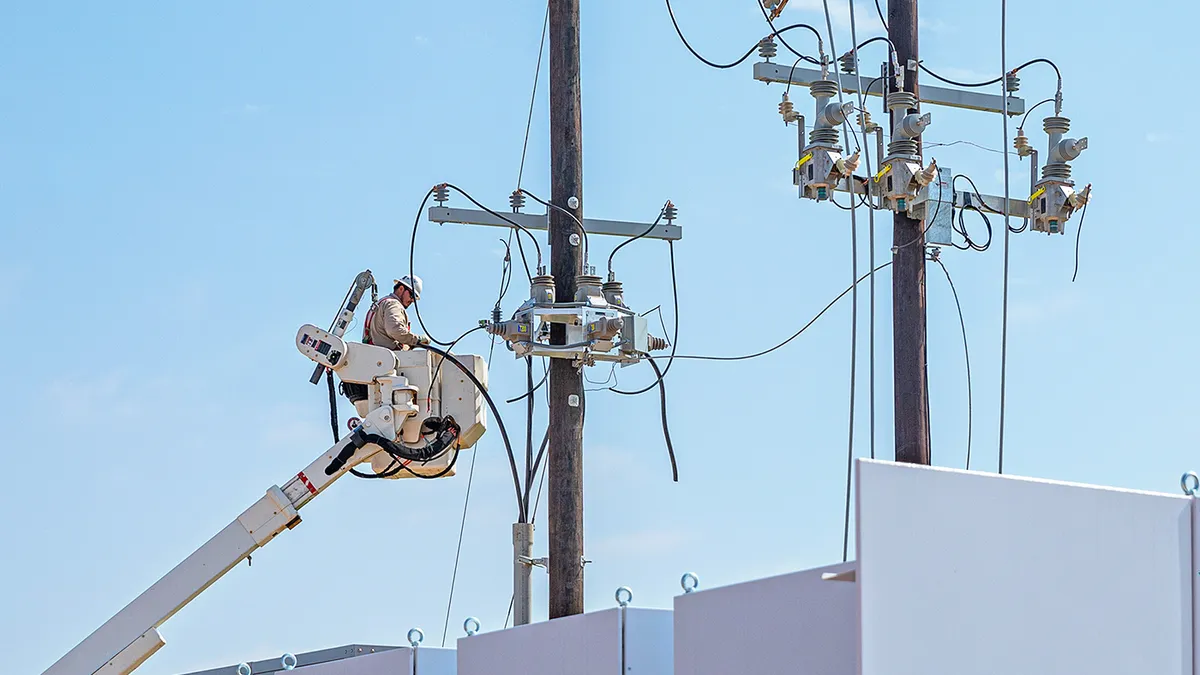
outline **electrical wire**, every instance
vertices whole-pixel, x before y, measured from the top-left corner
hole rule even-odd
[[[772,34],[778,37],[781,44],[789,51],[800,59],[805,59],[818,65],[822,65],[822,61],[817,61],[801,53],[792,47],[778,34],[782,31],[777,31],[772,18],[768,13],[761,1],[756,0],[759,7],[762,12],[765,19],[773,32]],[[825,58],[821,36],[819,32],[814,28],[805,24],[795,24],[795,25],[808,28],[817,37],[819,54],[823,62]]]
[[[1009,204],[1010,184],[1009,157],[1004,154],[1004,223],[1005,227],[1004,246],[1002,316],[1000,396],[998,450],[998,473],[1003,475],[1004,441],[1006,402],[1006,377],[1007,353],[1009,268],[1011,227],[1009,223]],[[1007,0],[1001,0],[1001,71],[1006,72]],[[1008,114],[1008,98],[1006,90],[1002,95],[1003,113],[1002,117],[1003,135],[1003,147],[1008,148],[1009,119]]]
[[[680,322],[679,317],[678,289],[673,244],[673,240],[667,240],[669,248],[670,267],[674,308],[674,330],[671,342],[671,353],[666,366],[655,382],[641,389],[633,391],[626,391],[610,387],[609,391],[624,395],[639,395],[655,387],[669,371],[676,358]]]
[[[1086,215],[1087,206],[1089,202],[1085,202],[1082,210],[1079,224],[1077,230],[1077,236],[1075,246],[1075,262],[1074,269],[1071,281],[1074,283],[1076,279],[1079,269],[1079,260],[1080,240],[1084,222]]]
[[[466,198],[479,208],[493,216],[502,220],[526,234],[535,246],[536,259],[538,268],[542,267],[542,257],[540,247],[535,236],[526,228],[510,218],[487,207],[475,199],[465,191],[455,185],[446,182],[443,186],[454,190]]]
[[[630,237],[623,241],[615,247],[608,258],[607,267],[610,276],[613,271],[613,260],[617,252],[625,246],[635,241],[648,235],[661,221],[665,213],[667,208],[671,206],[671,202],[668,200],[661,209],[658,216],[651,225],[642,232],[636,235]]]
[[[441,359],[432,372],[429,388],[427,390],[427,400],[431,402],[432,390],[433,386],[436,381],[443,363],[445,359]],[[453,348],[464,338],[474,332],[479,330],[483,330],[485,326],[476,326],[463,333],[450,343],[446,350],[448,352],[452,352]]]
[[[925,219],[926,224],[923,230],[911,240],[902,245],[893,247],[893,253],[912,245],[923,240],[925,236],[935,223],[940,210],[943,195],[942,184],[940,176],[937,176],[937,183],[939,188],[938,193],[938,198],[935,208],[931,217]]]
[[[507,399],[505,402],[509,404],[519,402],[527,397],[531,397],[539,388],[545,384],[549,370],[547,369],[544,374],[542,379],[531,389],[519,396],[511,399]]]
[[[414,264],[415,260],[415,245],[417,230],[427,202],[437,189],[436,185],[427,192],[417,212],[414,222],[410,243],[410,278],[415,276]],[[419,308],[419,304],[414,292],[412,305],[417,316],[417,319],[423,333],[433,342],[439,345],[447,345],[448,343],[441,341],[434,337],[424,324]]]
[[[726,69],[736,67],[748,59],[759,48],[757,41],[746,53],[736,60],[727,64],[718,64],[707,59],[698,53],[690,44],[682,33],[671,6],[670,0],[666,0],[666,5],[673,25],[680,39],[691,54],[706,65],[719,69]],[[819,34],[812,27],[805,24],[793,24],[780,29],[774,29],[769,37],[777,37],[783,33],[798,28],[806,28],[813,31],[817,36],[819,44],[821,39]],[[819,66],[820,62],[810,57],[802,57]]]
[[[665,384],[663,380],[663,374],[659,369],[657,364],[651,356],[645,355],[657,376],[657,380],[660,392],[660,402],[662,426],[664,435],[664,439],[667,447],[672,470],[672,476],[673,482],[678,482],[678,470],[676,458],[669,430],[667,415],[667,404],[666,399]]]
[[[465,522],[468,512],[476,458],[478,454],[473,452],[470,466],[465,494],[463,511],[458,539],[450,589],[442,636],[441,646],[444,647],[455,587],[465,529]]]
[[[1025,125],[1030,114],[1038,107],[1046,103],[1050,103],[1055,101],[1055,98],[1049,98],[1039,102],[1028,109],[1022,119],[1021,126],[1018,128],[1023,129]]]
[[[530,197],[548,208],[556,210],[570,218],[578,227],[583,243],[583,260],[586,265],[590,251],[590,246],[588,238],[588,234],[582,222],[570,211],[562,207],[543,200],[530,192],[522,188],[520,192]]]
[[[540,67],[545,47],[550,11],[550,3],[548,2],[539,46],[539,50],[528,115],[517,183],[517,191],[521,189],[524,167],[537,91],[540,75]]]
[[[966,369],[967,391],[967,408],[968,418],[966,462],[965,466],[966,470],[970,471],[970,466],[973,432],[973,389],[967,335],[961,304],[954,284],[948,270],[939,257],[933,260],[938,263],[946,277],[954,298],[962,332]]]
[[[852,291],[853,285],[842,291],[808,322],[803,327],[781,342],[769,348],[750,354],[735,356],[681,355],[674,356],[675,360],[680,360],[737,361],[753,359],[773,352],[783,347],[801,335],[809,328],[840,300]],[[871,274],[892,265],[891,260],[876,267],[871,271],[861,276],[855,281],[856,285],[871,276]]]
[[[1061,72],[1056,64],[1045,58],[1035,58],[996,78],[984,82],[970,83],[956,81],[937,74],[922,63],[918,62],[920,69],[933,77],[946,83],[958,86],[972,88],[989,86],[1002,81],[1008,72],[1015,73],[1029,66],[1039,63],[1049,64],[1054,70],[1058,79],[1058,89],[1061,93],[1062,83]],[[881,6],[879,0],[875,0],[875,5],[880,19],[885,29],[889,28]],[[1007,99],[1007,90],[1003,97]],[[1007,116],[1007,108],[1005,104],[1005,113]]]
[[[462,371],[472,382],[483,396],[497,422],[506,450],[510,463],[519,509],[519,522],[526,522],[526,516],[519,477],[514,453],[501,415],[492,398],[485,387],[479,380],[472,371],[452,357],[449,353],[431,345],[426,345],[424,348],[447,359]]]

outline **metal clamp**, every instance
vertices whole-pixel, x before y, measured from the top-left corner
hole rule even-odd
[[[1181,487],[1184,493],[1189,496],[1195,497],[1200,490],[1200,477],[1196,472],[1190,471],[1181,476]]]
[[[548,558],[546,557],[533,558],[526,556],[517,556],[517,562],[534,567],[548,568]]]
[[[680,582],[680,584],[685,594],[691,593],[698,589],[699,582],[698,581],[698,577],[693,573],[689,572],[682,575]]]
[[[407,638],[411,647],[416,648],[423,642],[424,634],[420,628],[414,627],[408,631]]]
[[[236,667],[236,671],[237,675],[252,675],[252,670],[250,665],[243,662]]]
[[[474,617],[468,617],[464,622],[463,627],[466,634],[469,637],[474,635],[480,631],[481,625],[478,619]]]
[[[283,670],[292,670],[299,664],[296,656],[290,653],[284,653],[281,658],[280,663]]]
[[[626,607],[632,602],[633,596],[631,589],[625,586],[622,586],[617,589],[614,597],[619,607]]]

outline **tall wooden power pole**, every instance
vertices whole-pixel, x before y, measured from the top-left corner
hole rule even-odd
[[[927,372],[926,329],[926,277],[923,223],[898,212],[894,216],[894,255],[892,276],[893,282],[893,328],[895,427],[895,460],[926,465],[931,463]],[[900,66],[905,69],[904,90],[919,95],[917,68],[908,69],[908,64],[918,62],[918,0],[888,0],[888,35],[895,48]],[[916,110],[891,112],[893,128],[898,117]],[[895,91],[895,79],[888,77],[888,91]]]
[[[584,612],[583,563],[583,466],[582,459],[583,403],[582,373],[569,359],[551,358],[548,397],[550,437],[548,451],[549,493],[548,497],[549,613],[550,619]],[[553,204],[572,212],[583,222],[580,54],[580,0],[549,0],[549,54],[551,186]],[[549,213],[551,272],[555,278],[556,301],[571,301],[575,295],[577,274],[583,273],[579,225],[554,208]],[[565,325],[552,324],[551,344],[565,344]]]

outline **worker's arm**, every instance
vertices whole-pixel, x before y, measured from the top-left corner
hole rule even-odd
[[[392,348],[397,349],[403,346],[410,347],[425,343],[420,336],[412,333],[405,309],[398,300],[388,299],[381,303],[377,311],[382,317],[384,334],[396,344]]]

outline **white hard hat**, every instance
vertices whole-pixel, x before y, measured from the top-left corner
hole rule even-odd
[[[422,290],[422,281],[420,277],[415,275],[411,276],[406,275],[398,279],[394,279],[394,284],[401,285],[409,289],[413,294],[415,299],[419,300]]]

